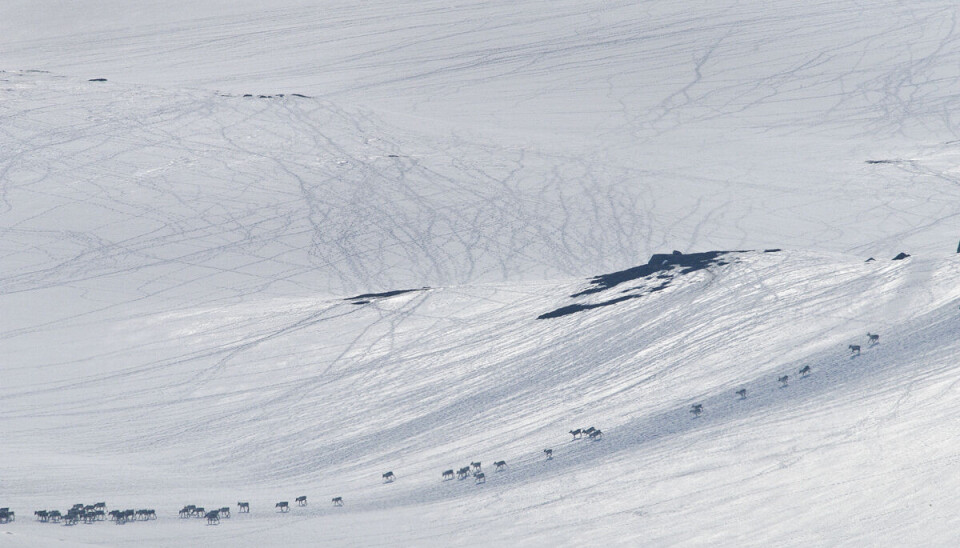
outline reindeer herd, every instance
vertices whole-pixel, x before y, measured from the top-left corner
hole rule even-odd
[[[872,347],[879,344],[879,335],[867,332],[868,345]],[[699,417],[703,411],[703,405],[698,403],[691,406],[690,411],[695,417]],[[802,378],[808,376],[812,371],[811,365],[806,365],[798,370],[798,375]],[[786,388],[789,384],[789,375],[783,375],[776,378],[782,388]],[[861,352],[861,346],[858,344],[850,344],[848,348],[854,356],[859,356]],[[746,388],[740,388],[735,393],[742,400],[747,399],[747,392]],[[580,431],[571,431],[572,434]],[[575,439],[578,434],[574,434]]]
[[[602,438],[602,431],[591,426],[591,427],[584,429],[579,428],[574,430],[570,430],[569,433],[573,436],[573,440],[580,439],[585,435],[592,440],[598,440]]]
[[[117,524],[123,524],[138,521],[146,521],[158,519],[155,509],[139,509],[113,510],[106,512],[106,502],[98,502],[91,505],[86,505],[82,503],[75,504],[65,512],[57,510],[38,510],[33,513],[38,521],[44,523],[56,523],[71,526],[80,523],[90,524],[109,519]]]
[[[154,509],[132,509],[107,511],[105,501],[89,505],[78,503],[65,512],[57,510],[38,510],[33,513],[38,522],[60,524],[71,526],[80,523],[90,524],[110,520],[120,525],[132,522],[156,520],[158,515]],[[178,514],[181,519],[194,518],[205,519],[208,525],[218,525],[222,519],[230,519],[232,509],[228,506],[213,509],[209,511],[204,507],[191,504],[181,508]],[[8,508],[0,508],[0,524],[15,521],[15,513]],[[250,513],[250,502],[237,502],[238,513]],[[289,502],[283,501],[277,503],[275,507],[281,512],[289,512]],[[298,506],[307,506],[307,496],[300,496],[295,499]],[[333,499],[334,506],[343,506],[342,496]]]
[[[476,484],[481,484],[486,483],[486,477],[484,472],[482,472],[482,465],[481,461],[472,462],[467,466],[459,468],[456,472],[456,478],[462,480],[472,475]],[[450,480],[454,479],[454,469],[449,469],[442,472],[441,477],[442,481]],[[506,470],[506,462],[502,460],[494,463],[497,472]]]
[[[82,523],[90,524],[109,519],[117,524],[122,524],[139,521],[157,520],[156,510],[150,509],[131,509],[106,511],[106,502],[98,502],[92,505],[76,504],[64,513],[57,510],[38,510],[34,512],[37,521],[45,523],[60,523],[70,526]],[[208,511],[203,507],[195,505],[186,505],[177,513],[181,519],[200,518],[205,519],[208,525],[218,525],[222,519],[229,519],[232,511],[228,505]],[[486,484],[486,477],[479,460],[455,470],[450,468],[441,473],[441,481],[457,479],[462,480],[472,476],[476,485]],[[595,441],[602,439],[602,430],[593,427],[570,430],[573,440],[581,439],[585,436],[589,439]],[[15,522],[15,512],[6,507],[0,507],[0,524]],[[275,504],[275,509],[282,514],[290,511],[289,501],[280,501]],[[692,404],[689,411],[696,418],[704,412],[703,404]],[[393,483],[398,479],[392,470],[382,474],[383,483]],[[250,502],[237,502],[237,513],[250,513]],[[872,346],[879,344],[879,335],[867,332],[867,345]],[[507,470],[507,461],[501,460],[493,463],[498,473]],[[852,344],[847,347],[853,355],[860,355],[862,347],[858,344]],[[331,499],[333,506],[341,508],[344,504],[344,497],[338,496]],[[800,377],[805,377],[812,372],[810,365],[806,365],[797,372]],[[788,386],[789,375],[781,375],[777,380],[783,388]],[[747,398],[747,388],[741,388],[734,393],[743,401]],[[307,506],[307,497],[302,495],[294,500],[299,507]],[[553,450],[549,448],[542,450],[546,460],[553,460]]]

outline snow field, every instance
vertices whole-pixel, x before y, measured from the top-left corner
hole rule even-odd
[[[957,35],[953,2],[653,2],[459,2],[226,1],[8,0],[0,3],[0,504],[15,508],[20,520],[0,527],[0,546],[478,546],[774,546],[955,545],[957,403],[958,235]],[[728,263],[674,278],[664,290],[546,321],[536,317],[572,304],[596,305],[660,285],[660,277],[581,296],[589,277],[641,265],[654,252],[784,248],[784,252],[729,254]],[[63,527],[31,521],[33,509],[65,507],[105,499],[112,508],[156,508],[161,518],[152,523]],[[183,504],[232,505],[249,499],[254,511],[214,526],[174,517]],[[440,481],[441,471],[483,461],[488,482]],[[605,431],[601,441],[571,440],[567,430],[590,425]],[[279,516],[273,504],[309,495],[311,505]],[[866,346],[867,331],[881,334],[879,346]],[[508,472],[489,469],[504,458]]]
[[[50,463],[70,463],[52,485],[68,499],[138,500],[162,514],[157,524],[69,529],[75,540],[116,544],[143,542],[144,527],[158,544],[173,543],[189,524],[170,517],[186,502],[219,506],[250,498],[255,512],[194,533],[206,543],[293,541],[298,534],[357,544],[461,544],[503,542],[539,545],[553,533],[569,542],[605,537],[617,543],[827,542],[831,539],[869,543],[891,533],[906,542],[925,531],[920,511],[952,501],[948,471],[957,459],[946,439],[956,431],[945,418],[952,397],[958,298],[955,259],[868,263],[794,252],[736,254],[730,264],[680,277],[666,290],[614,306],[551,320],[533,319],[584,286],[580,281],[545,289],[543,284],[426,289],[356,305],[343,301],[263,302],[254,313],[247,305],[169,314],[146,330],[134,323],[115,326],[153,340],[131,347],[121,334],[105,342],[104,354],[133,367],[87,376],[81,389],[72,382],[5,396],[7,435],[24,448],[4,466],[19,477],[51,478]],[[440,472],[477,460],[485,462],[487,484],[440,480]],[[12,490],[20,508],[52,506],[41,481]],[[844,346],[879,325],[882,343],[853,358]],[[311,506],[274,517],[273,502],[308,494]],[[357,521],[407,522],[408,530],[374,529],[355,537]],[[602,441],[572,440],[566,430],[592,425],[604,429]],[[139,348],[181,348],[182,357],[153,362]],[[882,520],[911,511],[919,525],[882,528]],[[18,526],[44,536],[54,528],[21,521]],[[43,442],[51,439],[82,454],[63,453]],[[891,317],[906,298],[912,302],[911,313]],[[700,401],[706,412],[695,419],[687,408]],[[493,460],[507,460],[509,471],[492,472]],[[383,485],[381,473],[394,470],[398,481]],[[331,496],[344,496],[345,508],[330,508]],[[814,369],[808,378],[795,375],[805,363]],[[774,381],[781,373],[792,376],[787,388]],[[744,402],[732,394],[739,386],[749,389]],[[544,461],[544,447],[554,448],[554,460]],[[52,419],[39,438],[33,427]],[[923,489],[918,481],[945,474]],[[846,519],[851,504],[862,521]],[[864,490],[879,494],[861,501]]]

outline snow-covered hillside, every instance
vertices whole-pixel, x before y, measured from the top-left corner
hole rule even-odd
[[[960,492],[956,381],[960,323],[960,138],[955,117],[960,51],[953,3],[835,2],[552,2],[396,2],[106,1],[46,2],[9,0],[0,7],[0,504],[17,510],[18,521],[0,525],[0,546],[73,545],[345,546],[556,545],[954,545],[953,512]],[[32,521],[32,511],[102,500],[112,508],[156,508],[158,521],[67,526]],[[182,505],[231,506],[248,499],[253,510],[213,526],[176,517]],[[441,479],[441,472],[482,461],[487,482]],[[301,495],[311,503],[280,515],[273,503]],[[602,440],[572,439],[569,429],[602,428]]]

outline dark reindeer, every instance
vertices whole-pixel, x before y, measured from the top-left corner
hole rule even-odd
[[[382,478],[383,478],[385,483],[390,483],[394,481],[395,481],[396,477],[394,473],[391,471],[385,472],[387,473],[382,474]]]
[[[601,430],[597,429],[595,430],[589,434],[589,439],[596,441],[602,439],[603,434]]]
[[[494,463],[495,468],[496,466],[496,471],[502,471],[507,467],[507,463],[503,460],[495,462]]]
[[[471,462],[471,466],[473,470],[473,471],[478,472],[476,471],[481,471],[481,462],[477,461],[478,462]]]
[[[183,507],[179,512],[179,518],[185,518],[189,517],[193,515],[196,508],[196,505],[189,505]]]
[[[298,506],[306,506],[307,504],[307,497],[305,496],[298,496],[295,500]]]
[[[544,449],[543,453],[546,455],[546,460],[552,460],[553,456],[553,450],[551,449]]]
[[[789,377],[788,375],[785,375],[778,378],[778,382],[782,383],[781,384],[781,387],[786,387],[788,383]]]
[[[442,480],[452,480],[454,477],[454,470],[450,469],[445,471],[442,474]]]
[[[872,334],[868,332],[867,334],[868,340],[868,342],[872,345],[879,344],[879,338],[880,338],[879,334]]]
[[[747,399],[746,398],[747,390],[744,388],[742,388],[735,393],[739,395],[741,400]]]
[[[334,497],[332,500],[333,505],[336,506],[343,506],[344,502],[342,498],[343,497],[337,496],[339,497]]]
[[[461,480],[466,478],[469,475],[470,471],[470,469],[468,465],[467,467],[463,467],[457,470],[457,478]]]
[[[860,345],[856,345],[850,344],[852,345],[848,345],[848,347],[851,351],[851,353],[855,353],[856,355],[860,355],[861,351],[861,347]]]
[[[281,501],[275,504],[275,508],[279,508],[279,510],[281,513],[289,511],[289,505],[288,501]]]
[[[805,377],[812,371],[811,366],[807,365],[802,368],[801,368],[798,373],[802,376],[800,377]]]
[[[238,507],[238,513],[249,513],[250,511],[250,507],[249,502],[239,502],[237,503]]]
[[[485,475],[483,472],[479,472],[474,475],[475,479],[475,483],[478,484],[485,483]]]
[[[219,510],[220,513],[222,518],[230,519],[231,515],[231,511],[230,507],[221,507]]]
[[[220,521],[219,510],[214,510],[209,512],[205,513],[205,517],[208,525],[219,525]]]
[[[582,429],[579,428],[574,430],[569,431],[569,432],[573,437],[573,439],[577,439],[582,438],[583,433]]]
[[[690,412],[696,417],[698,417],[702,414],[703,410],[703,405],[698,403],[691,406]]]
[[[49,518],[48,516],[48,512],[45,510],[39,510],[34,512],[34,515],[37,516],[37,520],[41,522],[47,522]]]

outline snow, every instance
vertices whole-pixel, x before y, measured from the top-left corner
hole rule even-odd
[[[0,525],[0,546],[166,546],[831,545],[955,545],[951,521],[960,488],[955,420],[960,285],[957,103],[959,41],[951,2],[605,2],[399,2],[152,2],[9,0],[0,5],[0,503],[17,511],[18,521]],[[66,526],[35,522],[31,512],[105,500],[111,508],[156,508],[156,522]],[[674,268],[592,292],[591,278],[630,269],[674,248],[688,253],[730,249],[717,264],[685,274]],[[241,499],[253,508],[216,526],[176,517],[182,505],[233,506]],[[441,472],[482,460],[487,481],[441,480]],[[302,495],[311,503],[280,515],[273,504]],[[602,428],[601,440],[572,440],[569,429]],[[580,311],[541,320],[543,314],[573,305]],[[866,332],[881,333],[881,344],[868,346]]]

